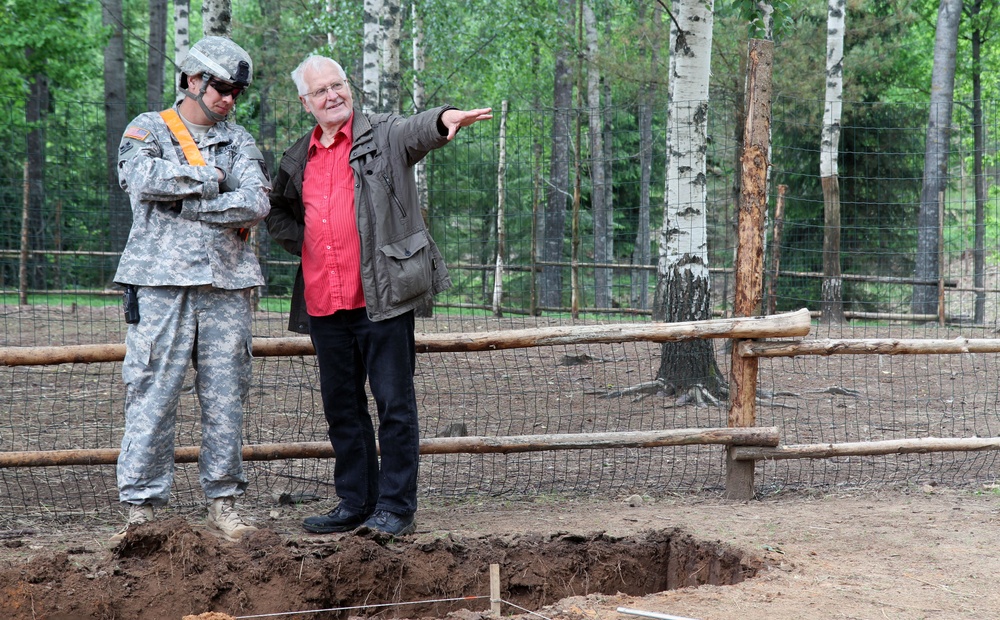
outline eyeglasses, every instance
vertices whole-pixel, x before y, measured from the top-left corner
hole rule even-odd
[[[240,96],[244,90],[243,88],[213,79],[209,81],[209,85],[223,98],[231,94],[234,100]]]
[[[345,83],[341,82],[335,82],[327,86],[322,87],[306,94],[313,99],[320,99],[328,93],[336,93],[342,91],[345,87]]]

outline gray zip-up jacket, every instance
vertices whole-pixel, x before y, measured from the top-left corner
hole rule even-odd
[[[355,207],[361,250],[361,277],[368,317],[374,322],[400,315],[421,305],[428,298],[450,287],[451,282],[441,254],[426,228],[419,209],[413,168],[429,151],[447,144],[446,129],[438,120],[449,107],[438,107],[408,118],[390,114],[366,115],[355,109],[352,124],[353,142],[349,157],[354,179]],[[305,216],[301,192],[312,129],[284,152],[270,195],[271,210],[266,220],[268,231],[287,251],[301,258]],[[289,327],[291,331],[308,334],[308,317],[305,306],[301,263],[293,287]]]

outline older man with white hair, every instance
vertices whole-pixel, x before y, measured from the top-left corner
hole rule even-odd
[[[304,519],[303,528],[314,533],[346,532],[359,528],[394,537],[414,532],[419,451],[419,431],[413,379],[415,370],[414,309],[451,285],[442,256],[425,226],[419,209],[413,167],[430,151],[448,143],[461,128],[492,117],[490,108],[462,111],[444,105],[406,118],[391,114],[366,114],[354,109],[352,94],[343,68],[331,58],[310,55],[291,73],[303,105],[318,124],[284,153],[271,196],[271,212],[266,221],[272,237],[301,259],[293,293],[289,330],[310,334],[317,355],[323,404],[335,457],[334,478],[339,504],[328,513]],[[365,388],[366,378],[377,406],[379,459]]]

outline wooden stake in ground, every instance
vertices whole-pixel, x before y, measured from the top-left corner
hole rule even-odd
[[[501,613],[501,597],[500,574],[499,564],[490,564],[490,613],[496,617],[499,617]]]

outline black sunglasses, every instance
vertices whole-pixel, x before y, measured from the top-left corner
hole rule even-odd
[[[229,84],[213,79],[208,82],[209,84],[220,96],[224,97],[230,95],[235,99],[241,95],[244,89],[240,87]]]

